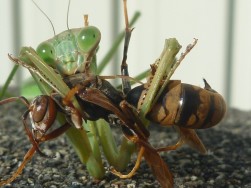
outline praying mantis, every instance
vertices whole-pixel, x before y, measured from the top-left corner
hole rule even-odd
[[[134,79],[129,77],[127,62],[127,52],[132,31],[129,25],[127,13],[127,1],[123,0],[126,29],[123,60],[121,66],[121,75],[113,76],[99,76],[96,61],[96,55],[101,37],[101,33],[98,28],[89,25],[87,16],[85,16],[85,27],[76,29],[69,29],[40,44],[36,50],[30,47],[23,47],[18,58],[8,56],[16,64],[28,69],[44,95],[38,96],[30,103],[23,97],[13,97],[1,101],[0,105],[18,100],[24,103],[28,109],[23,115],[25,130],[31,142],[32,146],[25,156],[23,162],[11,178],[0,182],[0,186],[10,183],[19,175],[26,164],[36,152],[46,157],[50,157],[43,153],[39,148],[40,143],[53,139],[65,133],[72,144],[81,161],[85,164],[88,171],[93,177],[100,179],[104,177],[105,172],[98,144],[102,145],[106,158],[111,166],[113,166],[112,173],[122,178],[129,178],[134,175],[139,166],[142,157],[144,157],[162,187],[173,187],[173,177],[166,164],[160,156],[158,152],[174,150],[186,143],[200,152],[205,153],[206,149],[194,130],[188,130],[176,127],[180,135],[180,139],[175,145],[156,149],[152,147],[148,141],[150,134],[146,128],[152,119],[147,117],[158,102],[166,88],[170,86],[170,78],[181,62],[195,45],[197,41],[188,46],[185,52],[176,60],[176,56],[181,47],[176,39],[172,38],[165,41],[164,49],[160,56],[151,67],[145,88],[139,92],[142,98],[136,99],[137,105],[130,104],[129,100],[135,98],[129,94],[135,94],[131,88],[130,81]],[[114,140],[109,124],[121,125],[124,136],[119,150]],[[138,150],[138,156],[134,167],[131,172],[125,175],[121,173],[130,161],[131,155]],[[106,80],[112,78],[122,78],[122,90],[120,91],[114,87]],[[62,126],[51,132],[47,132],[56,118]],[[31,117],[32,130],[31,132],[26,124],[28,113]],[[222,104],[222,115],[215,120],[210,126],[217,124],[224,114],[224,104]],[[213,93],[210,87],[205,80],[205,89]],[[215,94],[217,99],[224,100]]]

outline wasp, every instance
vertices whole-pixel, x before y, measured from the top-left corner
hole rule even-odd
[[[138,161],[144,156],[152,168],[153,164],[157,167],[154,172],[157,178],[163,177],[172,185],[172,176],[163,160],[159,157],[158,152],[163,151],[170,150],[170,146],[164,148],[154,149],[148,142],[149,133],[145,128],[140,119],[132,112],[134,108],[130,104],[136,107],[144,90],[144,85],[139,86],[129,91],[124,100],[121,92],[117,90],[107,81],[98,77],[84,79],[84,74],[77,74],[65,80],[68,85],[72,85],[83,84],[78,86],[77,90],[73,88],[72,92],[77,93],[77,98],[85,111],[85,115],[81,115],[81,118],[92,120],[96,120],[102,118],[109,122],[112,119],[108,118],[115,113],[118,123],[122,128],[124,135],[130,140],[134,141],[141,148],[139,152]],[[183,84],[179,81],[170,81],[157,102],[146,116],[151,121],[165,126],[170,125],[175,125],[179,127],[184,136],[192,135],[193,146],[199,148],[200,152],[205,152],[205,148],[195,133],[189,131],[189,129],[206,128],[216,125],[223,117],[226,109],[226,105],[222,96],[212,89],[205,79],[205,89],[193,85]],[[74,124],[69,118],[71,113],[64,104],[72,108],[70,98],[73,93],[69,93],[63,102],[55,97],[44,95],[38,96],[30,103],[23,97],[16,97],[7,99],[1,102],[1,104],[7,103],[16,100],[21,100],[27,106],[28,110],[24,113],[22,117],[25,130],[33,146],[27,153],[22,164],[8,182],[13,181],[22,170],[28,161],[36,151],[43,156],[47,156],[41,152],[38,145],[42,142],[55,138],[65,132],[68,128]],[[58,111],[68,117],[67,123],[47,134],[54,122]],[[114,170],[113,172],[123,178],[131,177],[136,172],[134,170],[127,175],[122,175]],[[29,114],[32,125],[32,133],[29,129],[26,122]],[[196,103],[190,102],[181,102],[179,101],[190,100],[197,101]],[[184,113],[188,111],[181,111],[190,108],[189,116]],[[160,180],[162,186],[166,185],[166,181]],[[166,176],[159,176],[162,172]],[[197,96],[197,98],[191,98],[191,96]],[[205,108],[198,108],[202,106]]]
[[[193,148],[204,154],[206,153],[206,149],[204,145],[194,130],[195,129],[206,129],[216,125],[222,120],[225,114],[226,110],[226,104],[224,98],[218,93],[214,90],[210,86],[205,79],[203,79],[205,86],[204,88],[188,84],[183,83],[179,80],[170,80],[167,85],[164,89],[157,101],[149,111],[146,116],[150,121],[164,126],[174,126],[179,132],[181,137],[175,146],[170,146],[157,149],[160,151],[167,151],[176,149],[184,143],[188,144]],[[126,97],[126,101],[136,107],[140,105],[140,100],[144,97],[146,88],[146,84],[134,88],[128,93]]]

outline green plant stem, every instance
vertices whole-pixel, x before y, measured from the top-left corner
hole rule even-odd
[[[0,93],[0,100],[4,97],[9,86],[9,85],[18,69],[19,65],[14,65],[14,66],[11,71],[2,89]]]

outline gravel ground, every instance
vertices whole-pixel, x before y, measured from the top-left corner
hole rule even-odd
[[[251,187],[251,112],[245,112],[234,109],[231,109],[222,123],[217,127],[206,130],[200,130],[198,133],[209,151],[207,155],[201,155],[195,151],[187,147],[183,147],[176,151],[161,154],[168,165],[174,176],[175,183],[175,187],[182,188],[189,187],[218,187],[227,187],[231,188],[238,187]],[[140,187],[159,187],[145,161],[141,162],[141,166],[134,178],[122,180],[116,177],[107,171],[105,178],[99,182],[90,177],[84,167],[80,162],[64,136],[61,136],[55,140],[43,144],[41,148],[47,153],[56,155],[56,159],[45,159],[36,154],[31,162],[29,162],[23,172],[12,184],[4,187],[16,187],[55,188],[72,187],[76,188],[81,187],[125,187],[129,188]],[[20,117],[25,108],[17,104],[8,104],[0,107],[0,178],[6,179],[15,170],[22,159],[26,151],[31,147],[21,124]],[[150,142],[156,146],[164,146],[175,142],[177,135],[171,128],[162,128],[158,126],[152,126]],[[133,163],[131,163],[127,169],[133,168]],[[121,130],[113,130],[117,133]]]

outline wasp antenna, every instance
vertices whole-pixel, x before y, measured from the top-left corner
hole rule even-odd
[[[67,28],[69,31],[69,9],[71,1],[71,0],[68,1],[67,14]]]
[[[47,15],[38,5],[34,0],[31,0],[35,6],[39,9],[42,14],[47,18],[51,25],[53,30],[54,36],[56,35],[55,29],[53,24],[51,20]]]

